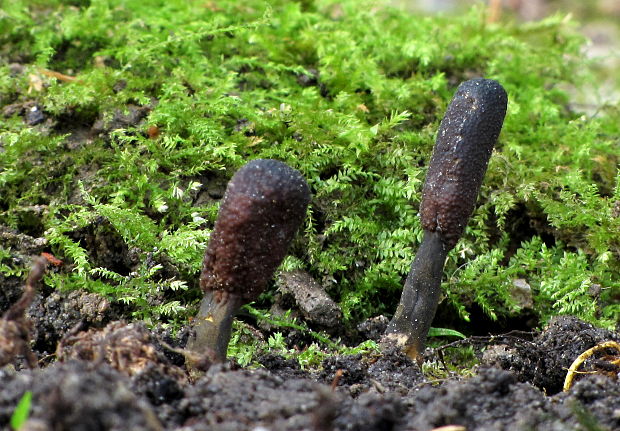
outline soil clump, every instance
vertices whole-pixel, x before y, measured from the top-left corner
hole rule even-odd
[[[553,319],[545,330],[529,338],[497,337],[484,345],[471,339],[482,361],[469,378],[447,370],[443,379],[430,379],[418,364],[396,349],[365,355],[330,356],[318,369],[304,370],[296,361],[271,353],[258,358],[262,368],[243,368],[232,362],[212,366],[202,377],[193,381],[184,368],[179,352],[185,342],[157,329],[150,332],[143,324],[113,320],[105,325],[86,312],[82,329],[75,326],[75,315],[49,311],[60,322],[54,326],[59,341],[52,359],[38,361],[42,368],[27,369],[22,357],[0,369],[0,426],[6,430],[16,405],[26,391],[32,391],[32,407],[24,429],[33,430],[178,430],[191,431],[214,430],[411,430],[428,431],[447,425],[458,425],[467,430],[614,430],[620,428],[620,380],[611,360],[607,366],[607,373],[580,374],[568,392],[560,392],[569,366],[584,351],[604,341],[620,341],[620,334],[598,329],[573,317],[564,316]],[[77,310],[109,310],[87,294],[75,293],[65,298]],[[41,307],[57,306],[56,302],[40,298],[30,308],[35,326],[43,325]],[[614,353],[610,349],[583,365],[592,372]],[[428,349],[426,358],[429,363],[441,363],[439,349]],[[38,351],[35,343],[35,353],[39,358],[50,351]]]

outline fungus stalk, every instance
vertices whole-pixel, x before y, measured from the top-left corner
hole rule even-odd
[[[210,362],[221,362],[225,360],[233,318],[241,306],[256,299],[264,289],[285,256],[288,248],[305,215],[310,196],[308,185],[299,172],[279,161],[264,159],[259,159],[250,162],[237,171],[228,184],[204,258],[200,279],[200,286],[204,293],[199,312],[193,323],[193,333],[188,342],[190,366],[199,369],[207,368]]]
[[[422,225],[425,231],[423,241],[413,262],[402,292],[401,299],[394,316],[386,329],[385,340],[402,348],[410,358],[419,359],[439,301],[442,272],[447,254],[455,246],[462,234],[473,211],[478,193],[494,146],[501,130],[507,107],[507,95],[502,86],[495,81],[486,79],[473,79],[460,84],[440,125],[423,190],[420,211]]]

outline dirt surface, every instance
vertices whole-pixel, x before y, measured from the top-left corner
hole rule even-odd
[[[26,430],[325,430],[430,430],[449,425],[460,425],[452,430],[620,430],[620,389],[618,351],[609,347],[594,354],[584,363],[567,393],[561,391],[569,367],[581,353],[604,341],[620,341],[620,334],[602,330],[569,316],[555,318],[542,333],[513,333],[491,337],[475,337],[426,352],[426,364],[439,364],[451,348],[470,345],[481,360],[469,378],[446,370],[442,379],[433,378],[400,352],[392,351],[363,355],[328,357],[317,370],[302,370],[297,362],[271,353],[259,358],[263,368],[244,369],[233,363],[214,365],[203,376],[193,380],[187,373],[181,353],[186,336],[174,339],[164,330],[148,330],[144,325],[116,320],[116,311],[105,300],[83,292],[64,293],[39,291],[26,316],[33,322],[34,352],[42,368],[28,369],[22,354],[0,369],[0,428],[9,429],[9,420],[25,391],[32,391],[33,399]],[[5,286],[2,307],[3,313],[20,294],[20,278],[1,280]],[[40,240],[22,237],[24,252],[40,251]],[[370,334],[386,321],[378,317],[363,327]]]
[[[620,430],[620,351],[612,347],[597,350],[580,366],[568,391],[562,391],[569,368],[580,355],[603,342],[620,342],[620,333],[598,329],[569,315],[556,318],[541,332],[512,332],[502,335],[472,337],[427,351],[423,367],[395,350],[359,355],[328,357],[317,369],[303,370],[297,361],[271,353],[258,358],[262,367],[244,368],[233,362],[215,365],[197,379],[188,374],[182,352],[188,337],[186,331],[173,338],[168,331],[122,320],[131,313],[100,296],[84,291],[61,292],[41,285],[25,313],[16,320],[6,313],[21,298],[26,274],[0,274],[0,341],[11,324],[26,343],[10,349],[0,342],[0,429],[10,429],[10,420],[24,392],[32,391],[31,410],[22,430],[170,430],[197,431],[358,430],[447,431],[478,430],[509,431],[542,430],[609,431]],[[360,324],[355,334],[345,333],[339,324],[343,312],[307,274],[295,273],[282,276],[272,315],[289,309],[314,327],[345,339],[349,344],[369,339],[379,340],[389,320],[379,315]],[[52,117],[33,99],[5,105],[0,113],[0,119],[20,114],[25,124],[66,136],[68,148],[77,150],[97,138],[107,139],[111,130],[144,124],[151,107],[129,106],[126,111],[82,121],[76,116]],[[108,222],[101,218],[88,226],[73,230],[71,239],[84,245],[94,266],[104,267],[126,276],[142,263],[136,251],[128,248]],[[45,204],[26,206],[16,217],[29,235],[0,225],[0,243],[11,252],[12,265],[19,267],[50,249],[40,221],[49,209]],[[605,55],[618,45],[617,28],[595,27],[591,56]],[[227,183],[221,177],[198,177],[205,186],[196,198],[196,206],[221,199]],[[470,348],[478,364],[471,370],[456,370],[445,358],[458,348]],[[305,334],[280,328],[289,349],[303,348]],[[266,339],[274,329],[263,322],[251,330]],[[82,167],[81,177],[86,187],[93,179],[94,167]],[[179,270],[162,260],[165,276],[174,277]],[[48,265],[47,273],[70,272],[71,268]],[[301,84],[318,85],[315,77],[303,76]],[[76,188],[67,202],[82,202]],[[24,67],[16,63],[10,65],[14,73],[24,73]],[[33,357],[38,367],[30,369],[28,362]],[[606,93],[617,98],[617,89]],[[512,2],[525,5],[544,2]]]
[[[191,383],[182,368],[166,357],[156,337],[141,326],[113,322],[104,329],[82,333],[64,347],[59,361],[43,369],[18,371],[6,367],[0,371],[0,424],[5,428],[17,403],[26,389],[33,392],[32,412],[26,429],[119,430],[130,429],[147,430],[431,430],[438,427],[457,424],[471,430],[584,430],[589,429],[614,430],[620,428],[620,383],[616,376],[584,375],[569,391],[550,396],[529,381],[520,382],[526,375],[483,364],[471,379],[449,378],[438,384],[430,382],[422,374],[418,366],[396,351],[370,357],[351,356],[326,359],[320,372],[303,372],[295,362],[272,356],[261,358],[265,369],[240,369],[231,364],[215,365],[202,377]],[[609,339],[619,339],[618,335],[596,330],[572,318],[559,318],[548,329],[529,342],[533,350],[521,356],[517,347],[506,362],[507,367],[532,361],[545,362],[537,372],[548,377],[551,385],[561,386],[564,376],[544,367],[561,368],[577,345],[574,339],[583,339],[581,329],[594,335],[590,344]],[[552,348],[547,341],[554,334],[556,342]]]

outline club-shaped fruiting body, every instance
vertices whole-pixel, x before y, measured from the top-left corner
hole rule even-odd
[[[248,163],[238,170],[228,184],[204,258],[200,281],[204,295],[198,315],[194,321],[194,334],[188,342],[188,349],[198,360],[217,361],[225,360],[233,317],[240,306],[257,298],[264,289],[285,256],[288,248],[305,215],[310,196],[308,185],[300,173],[279,161],[259,158]]]
[[[507,95],[502,86],[496,81],[487,79],[473,79],[460,84],[441,123],[423,189],[420,211],[423,229],[432,232],[438,232],[447,248],[452,250],[464,231],[475,204],[490,157],[501,130],[507,107]]]
[[[411,358],[418,358],[424,348],[426,337],[439,302],[441,278],[447,253],[456,245],[464,230],[475,205],[477,196],[493,149],[501,130],[507,107],[507,94],[497,81],[486,79],[473,79],[460,84],[441,123],[424,185],[420,213],[425,235],[406,280],[397,310],[386,331],[386,341],[400,345]]]

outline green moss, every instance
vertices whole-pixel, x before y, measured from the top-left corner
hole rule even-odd
[[[0,123],[3,156],[0,162],[0,223],[27,230],[16,215],[34,203],[48,206],[40,225],[55,254],[74,266],[49,280],[54,286],[87,287],[132,304],[136,318],[181,320],[197,296],[195,286],[202,252],[218,208],[205,190],[213,179],[227,178],[249,158],[270,157],[285,161],[304,173],[315,195],[305,225],[285,265],[308,269],[341,305],[349,324],[378,313],[392,313],[422,232],[417,215],[420,192],[438,125],[457,83],[476,75],[500,80],[510,95],[505,126],[490,164],[477,209],[463,239],[448,257],[444,287],[448,301],[466,318],[474,303],[495,319],[520,312],[510,294],[513,279],[526,278],[534,291],[535,313],[544,320],[557,313],[572,313],[603,326],[613,326],[618,318],[619,259],[618,107],[608,107],[589,117],[573,111],[568,90],[593,81],[580,50],[584,41],[560,15],[532,24],[486,24],[483,10],[475,9],[458,17],[420,17],[369,2],[349,1],[217,1],[95,0],[88,2],[15,1],[0,16],[0,39],[5,63],[0,65],[0,104],[34,101],[44,108],[49,122],[30,127],[17,114]],[[76,233],[104,220],[124,245],[140,258],[128,272],[98,265],[88,244]],[[141,122],[113,122],[141,107],[149,111]],[[42,68],[77,77],[73,82],[60,81],[41,72]],[[146,263],[150,259],[172,263],[175,275]],[[97,134],[90,131],[96,119],[116,129]],[[9,70],[8,62],[21,62],[26,69],[17,75]],[[157,125],[161,134],[153,140],[146,133],[148,125]],[[173,291],[180,280],[190,289],[186,294]]]

